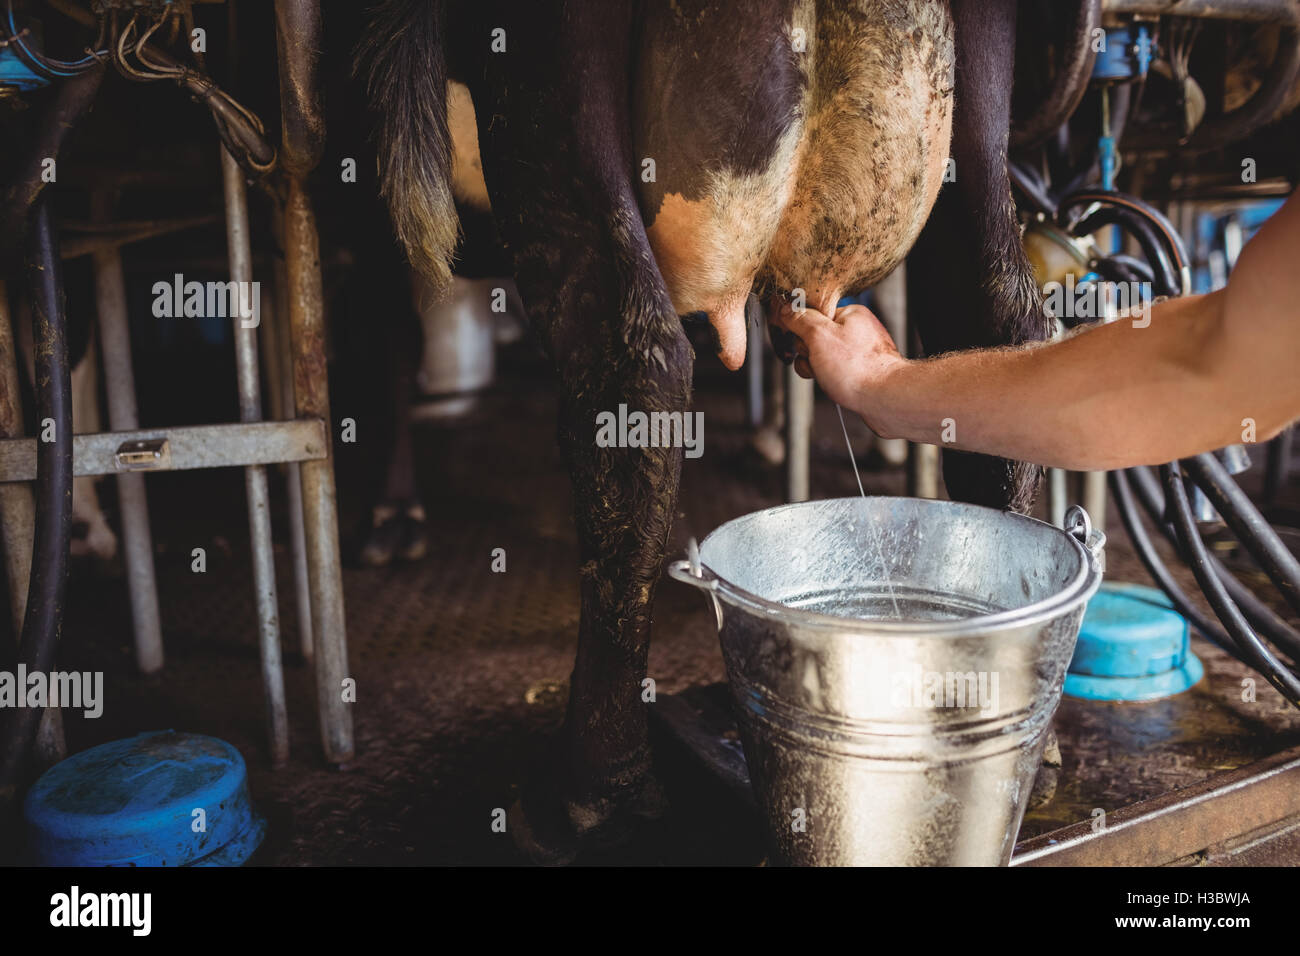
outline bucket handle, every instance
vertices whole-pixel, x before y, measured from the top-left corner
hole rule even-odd
[[[722,606],[716,595],[720,579],[710,570],[698,562],[698,550],[692,538],[690,552],[694,559],[680,559],[669,564],[667,570],[670,576],[679,581],[698,588],[704,591],[712,604],[715,614],[717,629],[721,630],[723,622]]]
[[[1063,522],[1063,530],[1081,543],[1089,554],[1098,572],[1102,573],[1105,569],[1105,550],[1106,536],[1103,530],[1093,528],[1091,520],[1085,509],[1076,504],[1068,509]]]

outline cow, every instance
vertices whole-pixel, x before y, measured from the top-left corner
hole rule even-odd
[[[682,320],[704,314],[723,365],[738,369],[747,348],[744,303],[752,291],[772,302],[794,296],[823,311],[888,274],[915,247],[914,292],[923,298],[919,332],[928,351],[1046,338],[1048,326],[1023,252],[1006,167],[1015,25],[1015,0],[527,0],[383,0],[356,52],[375,116],[379,171],[392,222],[411,264],[436,287],[447,284],[458,233],[453,178],[458,165],[448,121],[448,81],[469,89],[487,197],[534,331],[557,371],[561,398],[558,439],[572,482],[580,550],[581,618],[564,728],[511,815],[516,840],[539,861],[569,861],[589,841],[610,839],[664,806],[653,776],[641,684],[647,664],[653,602],[675,513],[682,449],[601,447],[594,438],[597,415],[623,405],[649,413],[688,410],[693,358]],[[945,477],[952,496],[999,507],[1027,508],[1038,480],[1035,468],[967,454],[946,460]]]

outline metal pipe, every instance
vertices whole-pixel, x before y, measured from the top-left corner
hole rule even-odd
[[[305,538],[309,575],[317,698],[323,747],[328,761],[339,763],[352,759],[354,749],[351,713],[343,695],[343,682],[348,674],[344,605],[338,538],[336,490],[333,469],[323,315],[319,247],[314,213],[302,180],[290,176],[283,217],[290,322],[293,340],[293,379],[297,416],[318,419],[327,424],[326,437],[331,447],[329,458],[300,464]]]
[[[282,133],[282,165],[291,176],[303,176],[317,166],[324,151],[325,129],[317,73],[322,27],[318,0],[276,0],[275,9],[278,59],[280,66],[280,90]]]
[[[11,611],[14,618],[14,640],[21,635],[31,568],[31,553],[34,524],[34,502],[30,486],[25,483],[0,483],[0,522],[3,532],[7,580],[9,585]],[[0,278],[0,438],[6,439],[23,437],[24,429],[18,368],[18,356],[13,335],[6,282]]]
[[[1298,13],[1294,0],[1103,0],[1103,10],[1106,15],[1139,15],[1147,17],[1168,16],[1221,19],[1269,23],[1297,23]]]
[[[288,725],[281,654],[269,497],[265,466],[255,465],[245,468],[254,586],[259,626],[259,643],[270,755],[273,766],[283,765],[289,757]],[[239,290],[240,312],[252,312],[235,318],[234,336],[241,422],[260,422],[262,415],[256,326],[249,327],[245,319],[261,315],[252,283],[253,269],[245,183],[239,161],[222,145],[221,155],[231,279]]]
[[[33,205],[29,241],[29,279],[32,291],[37,419],[42,431],[53,425],[53,440],[39,442],[33,558],[19,657],[29,673],[51,671],[60,634],[67,575],[72,503],[72,428],[71,377],[66,341],[66,318],[57,238],[47,200],[41,196]],[[0,803],[13,797],[19,775],[34,738],[42,708],[5,708],[0,716]]]
[[[899,263],[891,272],[877,283],[872,292],[879,319],[889,332],[894,342],[905,348],[908,340],[906,297],[906,261]],[[875,445],[884,460],[892,465],[903,465],[907,461],[908,451],[906,439],[884,439],[876,437]]]
[[[909,443],[909,454],[908,493],[910,497],[931,498],[938,498],[940,456],[938,446],[922,443]]]
[[[786,489],[788,502],[800,502],[810,500],[810,471],[811,439],[815,394],[813,381],[799,376],[792,365],[786,368]]]
[[[313,659],[312,616],[303,509],[301,475],[297,461],[286,464],[285,475],[290,523],[291,549],[294,567],[295,592],[300,651],[306,661]],[[275,337],[278,350],[269,358],[279,369],[281,417],[287,418],[294,415],[293,354],[289,320],[288,290],[283,249],[274,258],[273,281]],[[282,211],[277,203],[272,205],[272,231],[279,243],[284,235]]]
[[[1010,133],[1010,148],[1015,149],[1027,149],[1041,144],[1067,121],[1077,108],[1087,90],[1097,54],[1094,44],[1094,32],[1100,27],[1102,0],[1077,0],[1068,45],[1048,96],[1028,119],[1019,124],[1013,124]]]
[[[1082,491],[1083,507],[1092,519],[1094,526],[1102,529],[1106,527],[1108,498],[1106,475],[1106,471],[1087,471],[1082,474]]]
[[[293,342],[293,381],[297,416],[317,418],[326,424],[331,447],[328,459],[303,463],[300,467],[305,546],[308,568],[318,711],[325,758],[338,764],[352,758],[354,751],[352,720],[343,686],[348,669],[343,591],[338,539],[337,507],[324,340],[323,299],[318,236],[314,212],[303,181],[323,153],[325,129],[316,74],[318,52],[321,48],[321,24],[318,0],[276,0],[277,48],[279,56],[283,167],[289,175],[283,213],[283,223],[290,324]]]
[[[1047,473],[1048,481],[1047,498],[1048,522],[1061,529],[1064,525],[1065,517],[1068,506],[1067,471],[1059,468],[1048,468]]]
[[[144,476],[137,472],[125,472],[115,476],[122,519],[123,550],[131,609],[137,667],[143,674],[155,673],[164,666],[164,654],[152,539]],[[93,261],[98,323],[108,405],[109,426],[112,431],[132,431],[139,427],[130,339],[126,290],[122,258],[118,247],[112,246],[95,251]],[[112,213],[112,194],[98,190],[91,196],[95,220],[107,223]]]
[[[751,294],[746,303],[747,337],[747,351],[745,361],[746,391],[746,423],[751,428],[759,428],[763,422],[763,375],[764,347],[762,306],[757,297]]]

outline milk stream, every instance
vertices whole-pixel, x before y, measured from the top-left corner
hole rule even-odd
[[[902,617],[893,587],[880,533],[874,521],[868,518],[867,523],[867,533],[875,549],[881,576],[888,592],[892,609],[891,618],[898,619]],[[865,491],[861,479],[841,407],[837,404],[837,412],[848,450],[850,462],[862,497],[866,499]]]

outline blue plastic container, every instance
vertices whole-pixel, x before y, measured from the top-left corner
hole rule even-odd
[[[28,792],[24,807],[32,863],[47,866],[236,866],[244,863],[261,842],[267,828],[264,819],[254,812],[249,795],[245,762],[235,747],[215,737],[169,731],[150,732],[95,747],[72,756],[49,769]]]
[[[1203,665],[1190,649],[1188,622],[1174,610],[1164,592],[1141,585],[1105,582],[1090,601],[1085,612],[1076,648],[1065,680],[1064,693],[1069,696],[1094,700],[1139,701],[1158,699],[1179,693],[1195,685],[1203,675]]]

